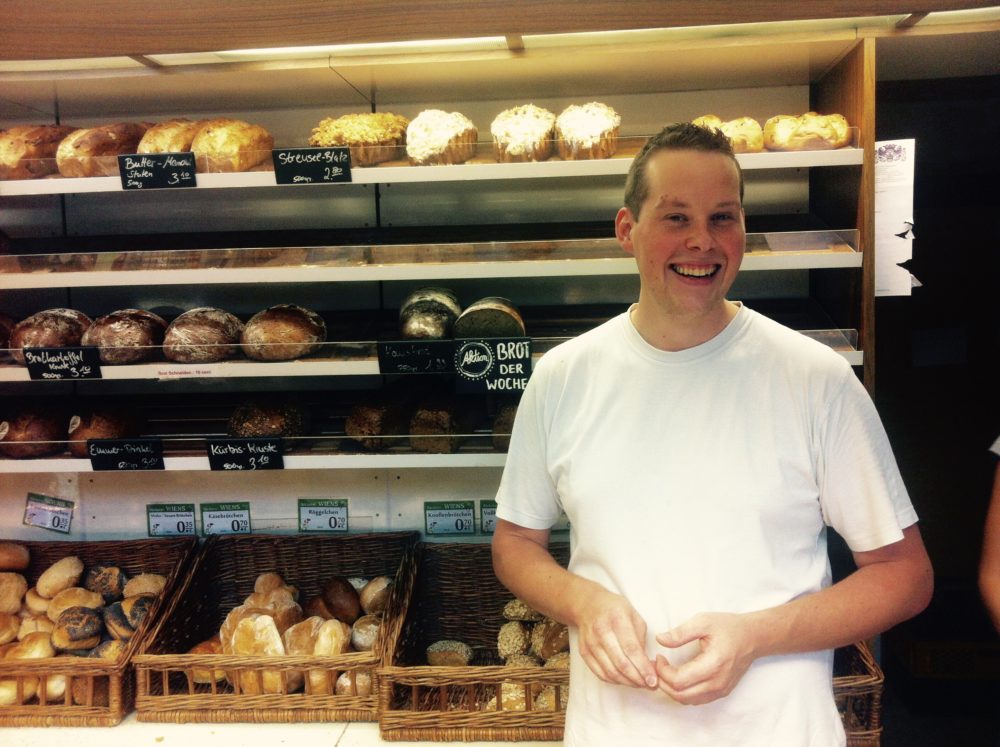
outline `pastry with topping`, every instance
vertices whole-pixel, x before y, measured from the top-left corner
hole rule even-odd
[[[406,139],[406,132],[410,121],[405,117],[389,112],[353,113],[334,118],[324,118],[312,131],[309,141],[310,145],[320,147],[333,147],[346,146],[350,148],[352,167],[365,167],[388,161],[402,158]]]
[[[583,105],[570,105],[556,118],[556,132],[559,157],[567,160],[609,159],[616,152],[621,120],[620,115],[608,105],[598,102],[591,102]]]
[[[450,165],[463,163],[475,155],[477,147],[478,130],[471,120],[459,112],[446,112],[436,109],[429,109],[422,112],[410,122],[406,132],[406,150],[410,165]]]
[[[502,163],[513,162],[544,161],[552,155],[554,149],[555,127],[555,114],[532,104],[527,104],[502,111],[493,121],[490,128],[493,139],[494,155],[497,161]]]

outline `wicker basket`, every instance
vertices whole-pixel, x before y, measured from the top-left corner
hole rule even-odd
[[[498,629],[505,622],[501,609],[513,597],[494,576],[489,545],[423,544],[419,551],[412,597],[396,650],[391,654],[391,665],[381,669],[379,720],[381,739],[389,741],[557,741],[563,738],[565,714],[556,696],[556,710],[483,710],[502,682],[524,687],[526,695],[546,686],[568,687],[568,670],[505,667],[495,654]],[[844,721],[849,747],[879,747],[881,731],[881,696],[884,677],[866,643],[836,650],[834,684],[835,700]],[[475,653],[472,667],[434,667],[425,665],[425,647],[439,639],[459,639],[471,645]],[[568,556],[568,546],[558,544],[552,552],[563,563]]]
[[[18,684],[18,703],[0,708],[0,726],[115,726],[132,709],[135,698],[132,658],[165,610],[197,545],[195,538],[173,538],[144,540],[83,542],[75,541],[25,542],[31,557],[29,568],[22,573],[30,584],[53,563],[66,556],[78,556],[86,568],[96,565],[117,565],[130,576],[144,572],[164,575],[168,579],[166,587],[123,653],[115,661],[70,657],[30,660],[0,659],[0,680],[16,680]],[[66,677],[65,696],[57,702],[45,702],[45,682],[51,677]],[[41,697],[24,702],[24,678],[38,679]],[[78,703],[73,698],[74,683],[77,689]]]
[[[501,611],[513,595],[500,584],[493,571],[489,544],[423,544],[419,551],[412,598],[397,648],[392,652],[391,665],[382,669],[379,717],[381,738],[387,741],[529,741],[562,739],[565,716],[558,697],[568,685],[568,670],[505,667],[496,652],[498,630],[505,621]],[[532,701],[530,694],[547,685],[559,688],[554,710],[484,710],[502,682],[526,688],[526,702]],[[426,666],[425,650],[429,644],[442,639],[465,640],[474,650],[473,666],[461,667]],[[568,556],[568,545],[553,546],[553,554],[564,563]]]
[[[191,565],[178,594],[135,659],[137,683],[136,708],[139,721],[170,722],[261,722],[376,721],[379,685],[376,670],[397,640],[412,583],[414,546],[418,536],[416,531],[359,535],[327,536],[279,536],[253,535],[210,538]],[[278,571],[287,582],[298,587],[302,600],[318,593],[322,584],[333,576],[366,577],[385,575],[396,578],[373,651],[332,656],[258,656],[187,653],[194,645],[216,634],[229,611],[247,598],[259,573]],[[287,692],[287,677],[283,676],[282,693],[249,695],[230,683],[272,672],[323,672],[334,680],[343,671],[360,671],[372,675],[371,694],[340,695],[313,693],[307,684],[305,691]],[[226,681],[200,685],[194,682],[194,669],[226,671]]]

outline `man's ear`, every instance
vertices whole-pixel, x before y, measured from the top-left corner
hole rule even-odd
[[[633,228],[636,221],[627,207],[621,207],[617,214],[615,221],[615,228],[616,238],[624,251],[630,254],[634,254],[634,250],[631,237]]]

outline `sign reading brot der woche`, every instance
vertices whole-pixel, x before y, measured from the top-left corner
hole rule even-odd
[[[501,392],[520,393],[526,386],[531,373],[532,347],[530,338],[490,338],[486,339],[455,339],[454,365],[457,376],[456,389],[463,392]]]

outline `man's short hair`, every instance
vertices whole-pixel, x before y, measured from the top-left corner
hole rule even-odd
[[[743,173],[733,151],[729,138],[717,129],[703,127],[686,122],[669,124],[658,133],[650,138],[633,160],[626,179],[624,203],[637,220],[641,207],[648,196],[648,183],[646,177],[646,164],[651,156],[661,150],[693,150],[705,152],[718,152],[730,158],[736,166],[739,179],[739,195],[742,202],[744,190]]]

